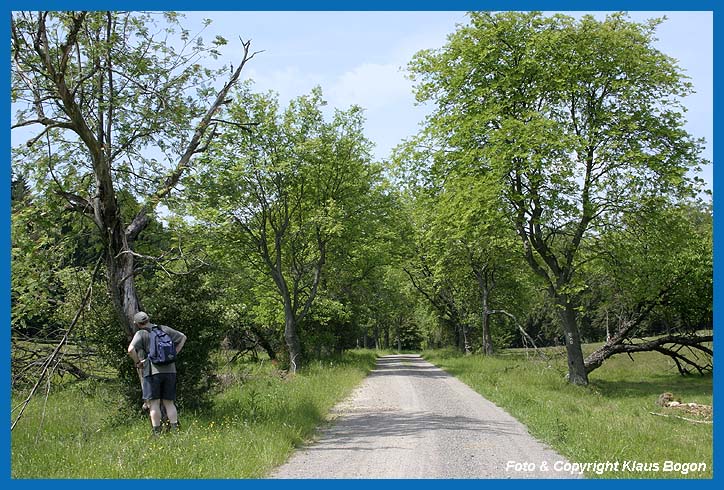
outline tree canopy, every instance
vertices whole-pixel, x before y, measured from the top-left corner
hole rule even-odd
[[[11,18],[13,129],[38,129],[12,153],[12,278],[13,380],[22,383],[43,351],[27,346],[65,340],[74,324],[73,338],[94,345],[132,386],[135,374],[120,346],[133,334],[132,315],[143,307],[155,318],[187,330],[193,390],[184,395],[199,400],[211,377],[207,362],[214,348],[264,355],[294,372],[312,360],[354,347],[416,349],[452,346],[463,352],[490,355],[508,347],[559,346],[567,352],[569,382],[580,385],[611,355],[654,349],[672,358],[682,373],[711,370],[712,289],[712,208],[700,199],[696,171],[702,163],[700,142],[685,131],[682,99],[694,89],[674,59],[654,48],[654,36],[662,18],[636,24],[621,12],[600,18],[521,12],[472,12],[441,47],[416,53],[408,67],[417,100],[433,107],[416,136],[399,144],[387,161],[374,161],[363,107],[329,108],[320,86],[282,106],[276,94],[255,91],[253,81],[242,81],[242,69],[256,55],[245,40],[235,69],[210,70],[208,60],[223,56],[226,39],[218,37],[207,44],[184,28],[181,14],[129,12],[15,12]],[[66,371],[81,377],[83,370],[68,360]],[[584,357],[583,343],[602,345]],[[93,288],[103,273],[105,288]]]
[[[515,229],[528,265],[541,278],[557,308],[566,339],[571,383],[587,384],[577,316],[585,281],[580,273],[584,261],[591,260],[586,247],[624,221],[624,217],[650,208],[649,201],[670,202],[692,196],[694,188],[686,172],[700,165],[700,144],[685,131],[681,98],[692,90],[675,61],[653,47],[653,36],[660,19],[638,25],[619,12],[599,21],[589,14],[577,20],[564,14],[547,17],[538,12],[470,13],[470,23],[454,32],[442,49],[419,52],[410,65],[418,100],[432,102],[437,109],[428,118],[423,137],[431,140],[444,155],[437,154],[426,162],[432,173],[483,173],[507,209],[507,222]]]

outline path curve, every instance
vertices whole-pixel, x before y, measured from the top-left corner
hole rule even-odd
[[[371,479],[394,478],[571,478],[577,476],[556,468],[565,468],[567,460],[550,448],[533,438],[524,426],[511,416],[455,378],[416,355],[394,355],[379,358],[376,368],[350,396],[332,410],[333,422],[318,434],[316,441],[296,451],[287,463],[276,469],[269,477],[290,479],[305,478],[366,478]]]

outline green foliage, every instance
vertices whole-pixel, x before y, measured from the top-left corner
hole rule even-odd
[[[577,19],[564,15],[545,16],[539,12],[471,12],[468,25],[459,26],[441,49],[418,52],[409,65],[418,100],[436,106],[419,135],[401,148],[400,172],[424,209],[443,214],[442,228],[435,229],[431,219],[419,220],[424,243],[440,239],[442,251],[454,250],[445,239],[463,237],[463,243],[494,245],[492,249],[480,247],[485,260],[496,256],[495,243],[504,252],[512,251],[506,241],[514,232],[530,270],[535,273],[557,307],[561,326],[571,341],[569,351],[573,383],[586,383],[578,337],[579,327],[586,329],[586,293],[597,279],[584,272],[598,254],[616,254],[628,227],[638,219],[646,222],[645,212],[656,214],[657,207],[647,203],[677,205],[697,192],[697,181],[686,173],[699,167],[701,146],[684,128],[682,99],[693,90],[675,61],[653,47],[655,31],[661,20],[635,24],[620,12],[599,20],[589,15]],[[453,262],[447,260],[437,269],[428,264],[430,280],[442,270],[447,282]],[[657,287],[675,278],[659,268]],[[464,212],[454,201],[467,198],[473,204]],[[458,292],[455,304],[470,304]]]
[[[425,186],[416,187],[414,181],[410,183],[412,198],[408,208],[413,226],[405,269],[426,303],[436,312],[443,328],[448,330],[447,335],[463,350],[465,339],[472,350],[482,348],[482,332],[484,325],[492,330],[492,342],[497,345],[506,345],[502,338],[510,338],[507,317],[496,316],[489,313],[501,309],[522,316],[531,306],[534,285],[521,260],[521,252],[517,249],[518,241],[505,216],[505,208],[498,199],[501,190],[498,181],[479,169],[465,167],[454,156],[447,161],[455,168],[448,173],[429,172]],[[403,146],[395,153],[399,166],[414,165],[417,154],[413,148]],[[434,165],[442,162],[436,158]]]
[[[206,69],[199,62],[213,51],[196,36],[180,52],[171,41],[180,32],[183,15],[134,12],[96,12],[85,13],[84,26],[75,39],[77,56],[68,56],[64,82],[83,103],[78,106],[89,132],[103,135],[104,143],[113,145],[105,150],[115,159],[110,171],[117,190],[125,189],[142,201],[154,194],[162,184],[160,177],[169,173],[169,165],[177,162],[185,148],[189,135],[213,93],[213,80],[223,71]],[[55,189],[79,196],[92,196],[94,192],[93,163],[99,164],[81,137],[67,137],[67,121],[71,118],[63,112],[63,104],[45,103],[43,116],[54,129],[48,131],[48,139],[30,139],[34,143],[13,150],[13,167],[27,172],[27,176],[44,189]],[[34,96],[58,99],[58,94],[52,83],[52,75],[34,50],[31,36],[37,32],[38,12],[14,12],[13,17],[13,51],[16,61],[13,66],[13,88],[19,99],[29,103],[16,105],[15,122],[18,126],[42,116],[34,113]],[[59,54],[78,12],[46,12],[48,45]],[[105,76],[111,69],[115,74],[114,78]]]
[[[627,219],[619,229],[602,236],[596,244],[607,252],[590,263],[586,271],[590,283],[585,296],[588,314],[594,324],[600,325],[609,320],[612,331],[617,323],[627,321],[649,305],[654,305],[653,311],[639,329],[639,334],[658,334],[676,331],[687,332],[710,328],[712,321],[713,289],[712,238],[712,211],[699,203],[685,203],[674,205],[655,201],[648,204],[644,211]]]
[[[51,125],[12,154],[12,332],[57,338],[77,312],[96,258],[132,260],[131,267],[104,288],[94,283],[92,302],[78,323],[74,337],[100,352],[106,364],[119,368],[128,405],[138,405],[138,380],[126,356],[121,287],[136,280],[141,302],[154,320],[185,332],[190,337],[179,365],[180,401],[185,408],[209,402],[210,350],[221,343],[262,348],[284,368],[290,365],[289,349],[298,349],[307,361],[359,345],[412,349],[452,345],[481,349],[486,325],[496,348],[521,345],[518,321],[543,346],[561,343],[561,311],[571,308],[583,339],[600,340],[615,326],[648,311],[637,334],[689,331],[712,325],[712,210],[689,199],[697,185],[686,173],[701,163],[699,142],[685,132],[681,99],[693,90],[675,61],[652,46],[659,20],[636,24],[620,13],[601,20],[526,12],[473,12],[440,49],[419,52],[409,65],[419,101],[436,105],[419,135],[399,147],[389,164],[373,163],[362,108],[329,110],[320,87],[280,108],[277,95],[254,93],[250,84],[240,87],[194,160],[174,170],[213,93],[218,72],[204,67],[203,57],[217,57],[226,40],[218,36],[207,45],[180,25],[182,14],[127,12],[49,12],[46,17],[52,62],[59,62],[68,30],[84,15],[74,55],[67,59],[66,82],[77,89],[81,119],[104,146],[94,153],[60,104],[42,103]],[[35,94],[58,102],[57,83],[30,41],[38,31],[39,13],[13,13],[13,125],[33,127]],[[117,217],[116,241],[124,246],[113,252],[89,204],[102,194],[108,214]],[[152,214],[163,195],[171,211],[162,221]],[[181,173],[187,177],[176,192],[163,187]],[[140,236],[126,227],[137,219],[144,223]],[[166,40],[177,38],[186,43],[182,53]],[[110,173],[110,187],[99,186],[104,169]],[[257,397],[243,402],[256,407]]]
[[[13,271],[11,279],[12,305],[12,328],[25,334],[47,336],[54,336],[67,325],[66,320],[73,317],[64,313],[66,309],[77,308],[79,302],[69,301],[70,288],[84,289],[84,285],[80,285],[72,278],[76,275],[83,275],[83,267],[92,267],[100,254],[99,243],[95,238],[89,221],[64,210],[62,201],[55,196],[36,195],[27,185],[24,178],[19,177],[14,181],[18,190],[13,197],[11,216],[12,233],[11,256]]]
[[[216,57],[225,40],[219,36],[207,48],[199,35],[190,36],[180,25],[181,15],[175,13],[50,11],[12,13],[13,128],[38,128],[26,144],[12,149],[13,172],[31,184],[43,209],[19,206],[13,222],[17,226],[13,269],[14,325],[47,332],[67,325],[78,305],[79,281],[99,256],[103,255],[108,296],[94,295],[97,317],[86,313],[78,327],[80,337],[97,340],[108,361],[119,367],[131,386],[132,371],[124,357],[131,327],[129,319],[140,307],[135,288],[136,273],[148,279],[157,268],[172,267],[167,261],[172,252],[178,252],[152,213],[161,200],[171,193],[206,133],[208,122],[200,121],[201,115],[211,116],[217,107],[210,104],[217,92],[214,81],[226,69],[210,70],[199,62],[208,56]],[[19,200],[27,191],[20,181],[15,193]],[[193,293],[180,289],[175,295],[188,300]],[[197,325],[191,317],[174,310],[190,325]],[[150,240],[136,240],[144,229]],[[67,219],[66,210],[75,211],[75,219]],[[199,308],[198,320],[204,320],[203,306]],[[112,319],[105,314],[112,308]],[[191,387],[199,383],[192,377]]]
[[[177,370],[177,389],[179,406],[187,409],[207,406],[210,401],[208,388],[214,365],[210,361],[210,353],[219,348],[224,330],[215,299],[219,292],[217,284],[209,283],[203,270],[196,270],[168,278],[159,272],[151,283],[140,286],[148,300],[144,306],[151,316],[152,322],[169,326],[184,333],[188,338],[176,364]]]
[[[241,88],[228,112],[233,121],[210,151],[201,168],[187,179],[189,201],[186,208],[216,234],[222,257],[244,256],[255,280],[255,297],[251,306],[258,324],[284,326],[284,335],[291,357],[299,356],[303,347],[308,352],[319,351],[325,345],[339,348],[339,334],[327,330],[345,329],[347,312],[327,272],[328,267],[347,268],[348,259],[366,260],[368,254],[363,247],[374,247],[375,226],[381,211],[374,206],[381,201],[379,168],[370,162],[370,142],[363,137],[363,114],[359,107],[336,111],[328,122],[322,109],[325,105],[320,88],[293,101],[282,111],[274,95],[255,94],[247,87]],[[299,343],[298,336],[303,332],[310,337]],[[371,230],[371,238],[363,238],[366,230]],[[372,225],[364,224],[371,217]]]
[[[624,213],[639,209],[638,203],[648,196],[682,196],[691,190],[684,173],[697,165],[699,146],[683,129],[680,99],[692,90],[674,61],[651,46],[658,20],[645,24],[630,23],[623,14],[614,14],[599,22],[589,15],[577,21],[563,14],[545,18],[541,13],[500,12],[496,13],[470,13],[470,25],[460,27],[441,50],[419,52],[410,65],[419,101],[434,102],[438,107],[421,136],[440,151],[423,160],[413,160],[412,165],[426,167],[429,174],[445,176],[450,172],[488,176],[488,181],[501,183],[493,201],[506,203],[508,215],[520,235],[532,242],[534,267],[553,285],[569,286],[552,264],[553,256],[563,270],[573,265],[579,245],[575,237],[616,224]]]

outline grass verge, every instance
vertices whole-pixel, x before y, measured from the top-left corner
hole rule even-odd
[[[664,392],[670,392],[684,401],[712,405],[712,376],[680,376],[668,358],[657,353],[638,353],[631,359],[626,356],[618,356],[607,360],[602,367],[592,373],[588,387],[573,386],[565,381],[566,363],[564,353],[554,351],[551,361],[529,358],[521,351],[511,351],[489,357],[461,355],[449,350],[425,351],[424,357],[456,377],[525,424],[533,436],[553,447],[572,462],[587,463],[618,462],[618,469],[584,472],[587,478],[711,478],[713,467],[713,425],[683,420],[671,411],[655,405],[657,398]],[[707,468],[700,472],[702,462]]]
[[[11,436],[11,478],[179,478],[261,478],[286,459],[295,447],[311,436],[318,425],[323,422],[330,408],[348,394],[375,365],[376,351],[350,351],[334,361],[314,362],[293,376],[282,377],[271,365],[246,364],[224,374],[230,382],[225,390],[216,395],[213,409],[206,412],[180,412],[181,433],[152,438],[148,419],[140,417],[122,425],[114,416],[118,397],[116,385],[74,384],[50,395],[46,401],[40,398],[33,401]]]

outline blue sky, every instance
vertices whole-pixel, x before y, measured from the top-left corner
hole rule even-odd
[[[219,64],[239,63],[241,47],[240,37],[252,41],[252,50],[262,50],[247,66],[242,77],[254,80],[254,88],[260,91],[275,90],[284,104],[296,96],[308,93],[316,85],[321,86],[330,108],[346,108],[355,103],[366,109],[366,136],[375,143],[375,157],[382,161],[398,143],[416,133],[429,108],[415,104],[411,81],[405,77],[405,67],[415,53],[421,49],[442,47],[447,35],[467,20],[464,11],[188,11],[182,24],[193,33],[202,32],[203,39],[210,40],[219,34],[230,41],[223,49]],[[678,60],[694,85],[696,93],[686,99],[689,132],[708,141],[704,157],[713,161],[713,14],[709,11],[632,12],[631,19],[640,21],[665,15],[668,19],[657,30],[658,49]],[[28,129],[14,130],[10,139],[14,145],[28,140]],[[712,166],[708,165],[700,176],[713,186]],[[211,25],[203,29],[204,18],[212,19]],[[596,16],[603,17],[604,12],[596,12]],[[582,12],[566,12],[573,16]]]
[[[409,84],[398,70],[419,49],[441,46],[457,22],[465,21],[462,12],[436,12],[335,13],[315,12],[304,13],[264,12],[209,13],[193,17],[207,16],[215,20],[210,29],[216,30],[232,41],[240,35],[253,41],[254,48],[266,51],[253,60],[246,75],[256,78],[258,89],[275,89],[285,100],[309,91],[313,85],[321,84],[331,104],[341,107],[357,102],[367,108],[367,136],[378,144],[376,154],[381,158],[403,138],[413,135],[426,110],[414,106]],[[713,62],[713,32],[711,12],[677,12],[667,12],[669,20],[659,28],[659,49],[677,59],[692,79],[697,94],[688,98],[688,128],[691,133],[708,141],[705,157],[713,160]],[[643,2],[542,2],[499,2],[493,8],[576,8],[580,5],[592,8],[662,8],[666,9],[713,8],[716,2],[688,1]],[[10,7],[37,8],[102,8],[113,6],[128,8],[165,8],[181,10],[185,7],[224,8],[217,2],[116,2],[92,1],[80,2],[56,1],[23,2],[11,0]],[[0,308],[8,326],[10,313],[9,211],[4,216],[1,248],[6,252],[0,268],[4,286]],[[461,1],[450,3],[419,1],[398,8],[488,8],[490,4],[485,2],[460,6]],[[345,2],[317,2],[313,8],[362,8]],[[267,8],[264,1],[251,0],[237,5],[242,8]],[[660,482],[615,482],[619,485],[658,486]],[[719,319],[720,292],[715,290],[715,322]],[[14,482],[13,486],[38,485],[47,486],[47,482]],[[9,210],[9,191],[0,191],[5,208]],[[281,8],[301,8],[309,4],[288,2]],[[11,178],[8,164],[0,170],[7,183]],[[634,13],[636,21],[661,13]],[[398,4],[378,2],[379,8],[396,8]],[[128,486],[123,482],[103,482],[108,487]],[[703,176],[712,183],[712,170],[710,166]],[[244,482],[245,486],[259,488],[261,482]],[[9,360],[8,344],[3,344],[4,359]],[[5,479],[9,484],[9,466],[3,466]],[[345,482],[346,486],[369,486],[365,483]],[[230,51],[225,57],[225,63],[237,57]],[[4,33],[9,40],[9,27],[6,22]],[[9,374],[9,361],[3,371]],[[8,75],[4,82],[9,92]],[[717,265],[722,253],[717,252]],[[720,275],[719,265],[714,271]],[[326,485],[313,482],[317,487]],[[53,482],[63,488],[65,484]]]
[[[366,134],[376,144],[375,157],[383,160],[401,140],[415,134],[428,109],[415,105],[411,82],[405,76],[404,69],[414,53],[421,49],[441,47],[456,25],[467,21],[463,11],[333,12],[325,11],[285,12],[187,12],[184,25],[194,31],[201,29],[203,17],[214,21],[202,34],[206,40],[220,34],[230,41],[224,52],[223,64],[236,61],[234,52],[240,46],[239,37],[252,40],[252,50],[264,50],[248,64],[244,76],[253,79],[255,88],[260,91],[271,90],[278,92],[283,103],[294,97],[307,93],[316,85],[320,85],[330,106],[342,108],[357,104],[365,108],[367,117]],[[656,47],[679,61],[694,85],[696,93],[685,100],[689,133],[707,140],[706,158],[712,161],[713,119],[713,12],[674,11],[670,12],[630,12],[631,18],[638,21],[665,15],[668,19],[658,29]],[[709,165],[701,176],[712,185],[712,169]],[[577,16],[581,12],[567,12]]]

